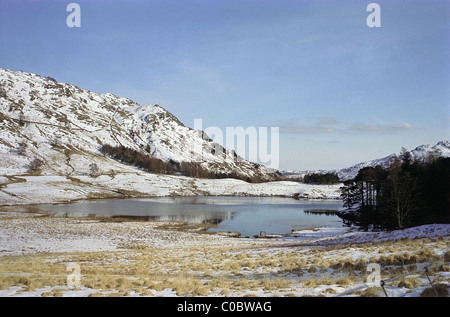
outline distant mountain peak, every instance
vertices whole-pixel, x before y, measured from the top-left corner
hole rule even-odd
[[[341,181],[352,179],[358,174],[359,170],[365,167],[370,167],[381,166],[386,169],[397,156],[396,154],[392,154],[385,157],[364,162],[359,163],[349,167],[338,170],[324,171],[326,170],[312,171],[282,171],[282,174],[292,178],[298,177],[302,177],[307,174],[317,173],[321,174],[330,173],[336,173]],[[427,159],[431,154],[440,157],[450,157],[450,141],[444,140],[434,145],[427,144],[418,146],[409,152],[414,159]]]

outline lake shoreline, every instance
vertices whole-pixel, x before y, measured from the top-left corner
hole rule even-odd
[[[162,175],[152,174],[137,171],[133,173],[120,173],[113,176],[103,175],[97,177],[81,176],[74,177],[54,175],[31,176],[27,175],[0,176],[0,200],[4,206],[23,205],[30,205],[60,203],[69,203],[81,200],[120,198],[182,197],[199,196],[254,197],[280,197],[318,200],[327,199],[340,200],[340,184],[334,185],[313,185],[288,181],[283,181],[260,183],[249,183],[235,179],[202,179],[179,176]]]
[[[30,213],[0,212],[0,296],[108,296],[112,294],[124,296],[335,296],[363,284],[366,278],[365,267],[372,261],[384,263],[395,256],[407,259],[397,268],[395,261],[390,264],[382,264],[385,271],[394,276],[403,270],[411,254],[415,254],[415,267],[429,266],[431,277],[449,285],[450,277],[441,263],[447,256],[450,239],[450,225],[430,225],[387,233],[376,233],[352,231],[329,237],[312,236],[306,239],[290,238],[259,239],[237,238],[191,232],[161,229],[162,225],[170,222],[104,222],[98,219],[53,217]],[[386,288],[391,296],[417,296],[428,287],[426,278],[419,277],[414,287],[410,289],[393,284]],[[81,285],[74,289],[66,284],[68,264],[80,266]],[[349,296],[369,295],[383,297],[382,290],[375,289],[353,293]]]
[[[271,197],[201,196],[190,196],[188,197],[162,197],[142,198],[89,200],[74,202],[70,204],[47,204],[35,205],[7,206],[0,209],[4,211],[17,211],[41,213],[56,217],[58,216],[73,218],[87,217],[92,218],[124,218],[121,220],[154,221],[168,221],[185,223],[190,226],[194,225],[206,232],[237,236],[267,238],[276,236],[290,236],[293,231],[313,227],[342,227],[342,221],[336,216],[336,212],[341,209],[342,205],[338,200],[294,200],[289,198]],[[336,211],[332,214],[330,210]]]

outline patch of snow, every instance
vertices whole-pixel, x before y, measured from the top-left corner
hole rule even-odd
[[[450,236],[450,224],[429,224],[400,230],[396,230],[388,232],[363,232],[359,231],[355,232],[350,232],[336,236],[319,240],[323,244],[333,245],[334,244],[356,244],[369,243],[373,241],[389,241],[403,239],[408,239],[425,238],[423,237],[432,238],[446,236]]]

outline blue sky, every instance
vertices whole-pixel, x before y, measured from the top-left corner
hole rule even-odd
[[[68,1],[0,0],[0,67],[35,73],[98,92],[110,92],[144,104],[159,104],[169,110],[188,126],[193,127],[194,119],[202,118],[204,127],[264,127],[276,126],[280,128],[280,169],[334,169],[399,152],[402,146],[408,148],[450,139],[450,0],[377,1],[381,9],[381,28],[369,28],[366,23],[368,1],[356,0],[310,1],[288,0],[238,0],[74,1],[81,6],[81,28],[69,28],[66,24]]]

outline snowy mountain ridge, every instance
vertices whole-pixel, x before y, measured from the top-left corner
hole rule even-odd
[[[203,131],[196,131],[183,125],[174,115],[158,105],[140,105],[127,98],[118,97],[109,93],[101,94],[82,89],[71,84],[61,83],[50,77],[45,78],[31,73],[18,72],[0,68],[0,159],[0,175],[17,175],[26,174],[32,161],[38,159],[43,162],[42,175],[84,175],[89,172],[89,165],[95,162],[100,168],[100,173],[104,172],[99,150],[104,143],[113,146],[125,146],[141,153],[149,153],[154,157],[167,162],[196,162],[204,168],[215,173],[232,174],[248,177],[259,177],[270,181],[272,171],[263,166],[243,160],[232,151],[226,150],[211,140]],[[216,150],[220,150],[220,154],[216,155]]]
[[[386,169],[398,155],[392,154],[382,158],[364,162],[356,164],[352,166],[338,170],[327,170],[305,171],[289,170],[291,171],[281,171],[282,175],[291,178],[299,178],[309,174],[316,173],[320,174],[333,173],[337,174],[341,181],[349,180],[354,178],[362,168],[380,166]],[[450,157],[450,141],[441,141],[434,145],[421,145],[410,151],[409,152],[413,159],[423,160],[432,155],[439,157]]]

